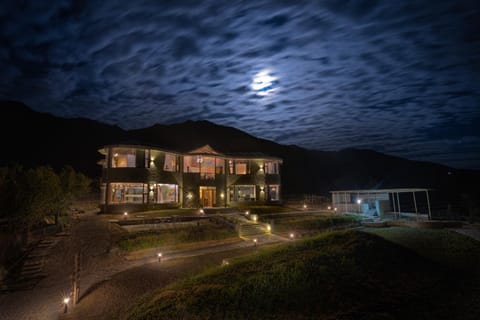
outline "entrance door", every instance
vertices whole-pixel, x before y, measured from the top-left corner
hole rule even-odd
[[[212,207],[216,205],[216,189],[217,188],[213,187],[200,186],[200,202],[203,207]]]

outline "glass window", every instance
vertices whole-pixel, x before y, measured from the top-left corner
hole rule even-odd
[[[256,197],[255,194],[255,186],[253,185],[237,185],[235,186],[234,187],[236,200],[239,201],[254,201]]]
[[[164,171],[176,172],[177,170],[177,157],[175,154],[167,153],[165,154]]]
[[[112,168],[131,167],[136,167],[136,150],[132,148],[113,148],[112,151],[112,157],[111,166]]]
[[[218,174],[224,174],[224,167],[225,163],[224,159],[218,158],[216,158],[215,161],[215,173]]]
[[[266,161],[265,164],[265,173],[268,174],[277,174],[279,173],[278,166],[278,161]]]
[[[111,203],[143,203],[143,197],[145,188],[143,184],[133,183],[111,183]]]
[[[184,159],[184,172],[189,173],[199,173],[200,171],[200,167],[201,163],[203,160],[203,158],[199,156],[185,156]]]
[[[215,158],[213,157],[202,157],[201,166],[201,171],[200,169],[202,179],[214,179],[215,177]]]
[[[271,201],[276,201],[280,200],[280,185],[269,185],[268,188],[268,200]]]
[[[156,187],[156,203],[174,203],[178,202],[178,185],[174,184],[157,184]]]
[[[235,160],[235,174],[242,175],[248,174],[249,172],[249,170],[248,161],[244,160]]]

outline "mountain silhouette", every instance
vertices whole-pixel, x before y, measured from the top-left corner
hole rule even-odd
[[[218,125],[208,121],[187,121],[183,123],[168,125],[157,124],[147,128],[132,130],[125,130],[119,127],[84,118],[63,118],[48,114],[34,111],[22,103],[14,101],[0,101],[0,131],[2,135],[3,149],[0,159],[0,166],[19,164],[28,167],[38,165],[49,165],[56,169],[69,165],[92,177],[99,177],[102,169],[97,163],[102,157],[97,151],[103,145],[124,143],[149,145],[183,152],[208,144],[222,153],[258,152],[282,158],[284,162],[282,169],[282,186],[284,194],[327,194],[332,190],[377,188],[422,187],[435,189],[439,200],[446,201],[459,201],[466,193],[469,198],[476,197],[476,184],[480,177],[480,171],[455,169],[442,165],[428,162],[414,161],[384,154],[370,150],[348,149],[337,151],[326,151],[310,150],[293,145],[283,145],[264,139],[260,139],[235,128]]]

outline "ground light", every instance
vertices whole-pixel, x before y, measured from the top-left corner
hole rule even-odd
[[[126,220],[128,216],[128,212],[124,212],[124,217]]]
[[[328,210],[331,210],[331,206],[328,206]]]
[[[249,211],[248,209],[246,212],[245,210],[245,215],[247,215],[248,216],[250,212]]]
[[[68,309],[68,304],[70,300],[70,298],[69,297],[65,297],[63,300],[64,308],[64,313],[67,313]]]
[[[160,253],[157,254],[158,260],[160,263],[162,259],[162,253],[158,252]]]
[[[267,231],[270,232],[271,232],[271,226],[269,225],[267,225]]]
[[[307,209],[307,205],[305,203],[303,206],[303,209]]]
[[[336,206],[334,209],[335,213],[337,210]]]
[[[256,238],[254,240],[253,238],[254,246],[256,246],[258,241]]]
[[[253,221],[256,222],[257,222],[257,218],[258,219],[256,215],[253,215],[252,218]]]
[[[289,237],[292,239],[295,237],[294,233],[290,233]]]

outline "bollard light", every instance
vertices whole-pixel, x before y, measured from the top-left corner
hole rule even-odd
[[[294,233],[290,233],[289,237],[292,239],[295,237]]]
[[[248,214],[250,213],[248,209],[246,212],[245,210],[245,215],[250,215]]]
[[[328,210],[331,210],[331,206],[328,206]]]

